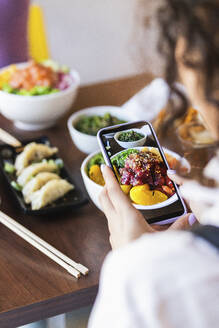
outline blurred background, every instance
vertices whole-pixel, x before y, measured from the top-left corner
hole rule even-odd
[[[60,3],[60,0],[42,0],[37,2],[42,7],[45,17],[45,22],[47,26],[48,41],[50,45],[51,53],[54,59],[77,69],[80,73],[82,79],[82,83],[91,83],[97,81],[135,74],[140,72],[149,68],[156,74],[160,74],[160,68],[157,64],[157,58],[155,58],[155,49],[157,38],[157,34],[154,28],[154,20],[152,17],[159,1],[149,0],[143,2],[147,4],[148,24],[146,27],[147,21],[138,20],[141,13],[141,1],[135,0],[65,0]],[[139,35],[143,26],[145,26],[145,43],[147,43],[147,54],[144,54],[145,62],[145,66],[140,68],[142,61],[138,52],[140,45]]]
[[[20,16],[19,22],[20,30],[15,29],[5,25],[1,27],[0,40],[8,33],[7,27],[14,36],[24,27],[22,20],[25,20],[25,10],[19,10],[16,6],[24,7],[29,4],[27,23],[28,25],[27,33],[28,37],[28,54],[38,56],[34,59],[46,59],[48,57],[77,70],[81,77],[82,84],[88,84],[104,80],[113,79],[125,76],[134,75],[148,70],[156,75],[161,75],[163,66],[159,55],[156,50],[158,31],[154,14],[161,1],[147,0],[59,0],[32,0],[34,1],[22,0],[17,1],[11,0],[0,0],[1,5],[5,4],[7,8],[11,5],[10,9],[13,13],[10,18],[11,24],[16,23]],[[25,53],[24,40],[20,40],[17,35],[17,51],[20,53],[23,47]],[[13,39],[11,34],[9,39]],[[16,11],[17,16],[13,15]]]

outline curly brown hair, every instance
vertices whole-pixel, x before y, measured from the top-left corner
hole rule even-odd
[[[219,6],[219,0],[165,0],[165,4],[158,12],[158,19],[160,24],[161,36],[159,42],[159,51],[166,57],[166,79],[173,91],[180,95],[183,102],[184,106],[181,106],[181,112],[176,113],[175,116],[181,115],[187,108],[184,96],[173,86],[177,78],[177,64],[175,58],[175,51],[178,38],[183,37],[186,41],[186,48],[182,59],[184,65],[202,73],[204,94],[207,101],[219,107],[219,37],[218,28]],[[195,52],[199,56],[194,56]]]

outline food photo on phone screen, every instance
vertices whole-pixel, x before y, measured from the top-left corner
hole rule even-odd
[[[140,121],[132,123],[122,124],[116,127],[102,129],[98,134],[98,140],[106,163],[112,168],[123,191],[129,198],[135,207],[144,213],[150,223],[158,222],[163,223],[169,222],[184,214],[186,212],[184,203],[179,194],[178,188],[170,179],[167,175],[167,169],[174,169],[181,159],[179,155],[165,148],[162,149],[151,124],[145,121]]]

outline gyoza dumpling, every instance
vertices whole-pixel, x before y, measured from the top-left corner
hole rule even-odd
[[[59,179],[61,180],[52,180],[48,182],[39,190],[33,193],[32,194],[30,198],[31,198],[31,205],[33,210],[37,210],[45,206],[62,197],[68,192],[74,188],[74,186],[65,180],[63,179]]]
[[[23,195],[24,197],[25,203],[29,203],[31,202],[30,197],[30,195],[34,192],[38,190],[49,181],[51,180],[60,179],[60,178],[57,174],[48,172],[42,172],[40,173],[39,173],[33,178],[28,182],[26,184],[22,190]]]
[[[41,159],[50,157],[54,154],[59,150],[55,147],[50,147],[44,144],[43,144],[32,142],[25,146],[23,152],[17,156],[15,162],[15,166],[17,173],[18,176],[24,168],[28,166],[31,162],[36,161],[40,161]]]
[[[19,176],[17,180],[18,184],[23,187],[28,181],[36,175],[41,172],[54,172],[58,171],[58,167],[56,163],[53,161],[49,161],[47,162],[35,163],[31,165],[26,168],[24,168],[22,172]]]

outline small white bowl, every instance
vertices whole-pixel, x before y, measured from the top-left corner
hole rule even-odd
[[[90,159],[97,154],[101,152],[100,151],[101,150],[96,151],[87,156],[82,163],[81,168],[81,173],[83,180],[84,184],[89,195],[94,204],[101,210],[101,207],[99,203],[99,196],[103,188],[103,186],[97,184],[88,177],[87,170],[87,165]]]
[[[115,141],[123,148],[127,149],[130,148],[143,146],[146,140],[146,134],[140,129],[129,129],[131,130],[127,130],[121,131],[116,133],[114,137]],[[132,131],[132,130],[143,135],[144,137],[136,141],[124,142],[119,140],[119,137],[121,133],[125,132]]]
[[[121,107],[111,106],[98,106],[94,107],[86,108],[85,109],[78,111],[70,116],[68,120],[68,128],[72,139],[77,148],[81,151],[87,154],[89,154],[99,149],[98,141],[96,136],[89,135],[81,132],[77,130],[74,126],[82,116],[87,116],[98,115],[102,116],[106,113],[109,113],[114,116],[121,120],[123,120],[127,122],[136,120],[135,119],[135,118],[124,109],[119,108]]]
[[[81,168],[81,172],[84,184],[87,191],[91,199],[96,206],[101,210],[102,210],[99,202],[99,196],[102,190],[103,190],[103,186],[97,184],[88,177],[87,170],[87,165],[90,159],[97,154],[100,153],[100,150],[93,153],[86,157],[82,163]],[[137,209],[142,210],[148,210],[160,208],[167,206],[177,200],[177,197],[175,193],[174,195],[165,201],[164,202],[149,206],[145,206],[134,204],[133,204]],[[183,158],[178,154],[172,151],[165,148],[163,148],[164,152],[174,157],[178,160],[182,160],[181,163],[187,170],[189,172],[191,168],[189,162],[184,158]]]
[[[68,88],[64,90],[57,93],[47,95],[31,96],[26,96],[11,94],[0,90],[0,106],[1,114],[10,120],[14,121],[15,126],[21,129],[26,130],[38,130],[42,129],[47,128],[55,124],[71,107],[75,99],[80,82],[79,74],[75,71],[71,69],[70,74],[72,76],[73,82]],[[28,63],[24,63],[20,64],[14,64],[18,67],[21,68],[25,67]],[[6,68],[4,67],[0,72]]]

